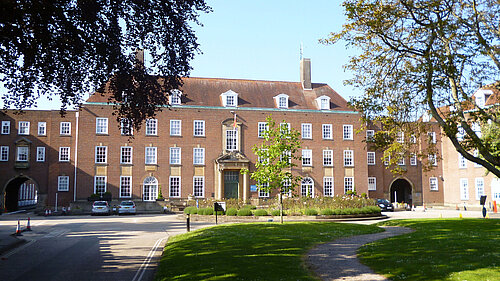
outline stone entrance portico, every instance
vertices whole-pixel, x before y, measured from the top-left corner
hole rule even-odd
[[[233,151],[225,153],[221,156],[215,159],[215,199],[218,200],[225,199],[225,186],[224,173],[228,171],[234,171],[238,173],[238,180],[233,182],[236,184],[237,181],[237,199],[243,200],[246,203],[250,196],[249,174],[240,174],[241,169],[249,169],[249,159],[239,151]]]

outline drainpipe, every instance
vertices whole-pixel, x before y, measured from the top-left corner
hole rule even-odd
[[[75,115],[76,119],[75,138],[74,161],[74,200],[72,201],[76,202],[77,196],[77,171],[78,151],[78,147],[79,119],[79,111],[76,111]]]

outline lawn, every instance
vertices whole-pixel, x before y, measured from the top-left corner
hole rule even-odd
[[[290,222],[285,224],[269,223],[259,223],[220,225],[172,237],[166,246],[158,268],[155,280],[318,280],[303,266],[303,257],[307,250],[319,243],[331,241],[341,237],[378,232],[382,230],[374,226],[335,223],[327,222]]]
[[[479,280],[483,281],[490,280],[500,280],[500,220],[492,219],[429,219],[425,220],[396,220],[384,222],[379,225],[393,225],[409,227],[417,231],[410,234],[377,241],[362,247],[358,254],[362,262],[381,274],[393,280]]]

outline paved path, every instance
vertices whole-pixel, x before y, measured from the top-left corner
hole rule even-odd
[[[308,252],[307,262],[311,269],[323,280],[347,280],[351,281],[358,280],[362,281],[373,280],[389,280],[384,277],[375,273],[368,267],[360,263],[357,258],[356,251],[363,245],[381,239],[412,232],[412,229],[401,227],[383,227],[386,231],[378,233],[354,236],[346,238],[339,239],[329,243],[321,244],[317,246]]]

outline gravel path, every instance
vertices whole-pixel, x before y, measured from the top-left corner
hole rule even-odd
[[[357,280],[388,280],[383,276],[376,274],[368,267],[360,263],[356,256],[356,251],[363,245],[381,239],[412,232],[412,229],[401,227],[381,227],[386,230],[380,233],[361,235],[339,239],[332,242],[319,245],[308,252],[307,261],[310,268],[323,280],[348,280],[352,281]]]

